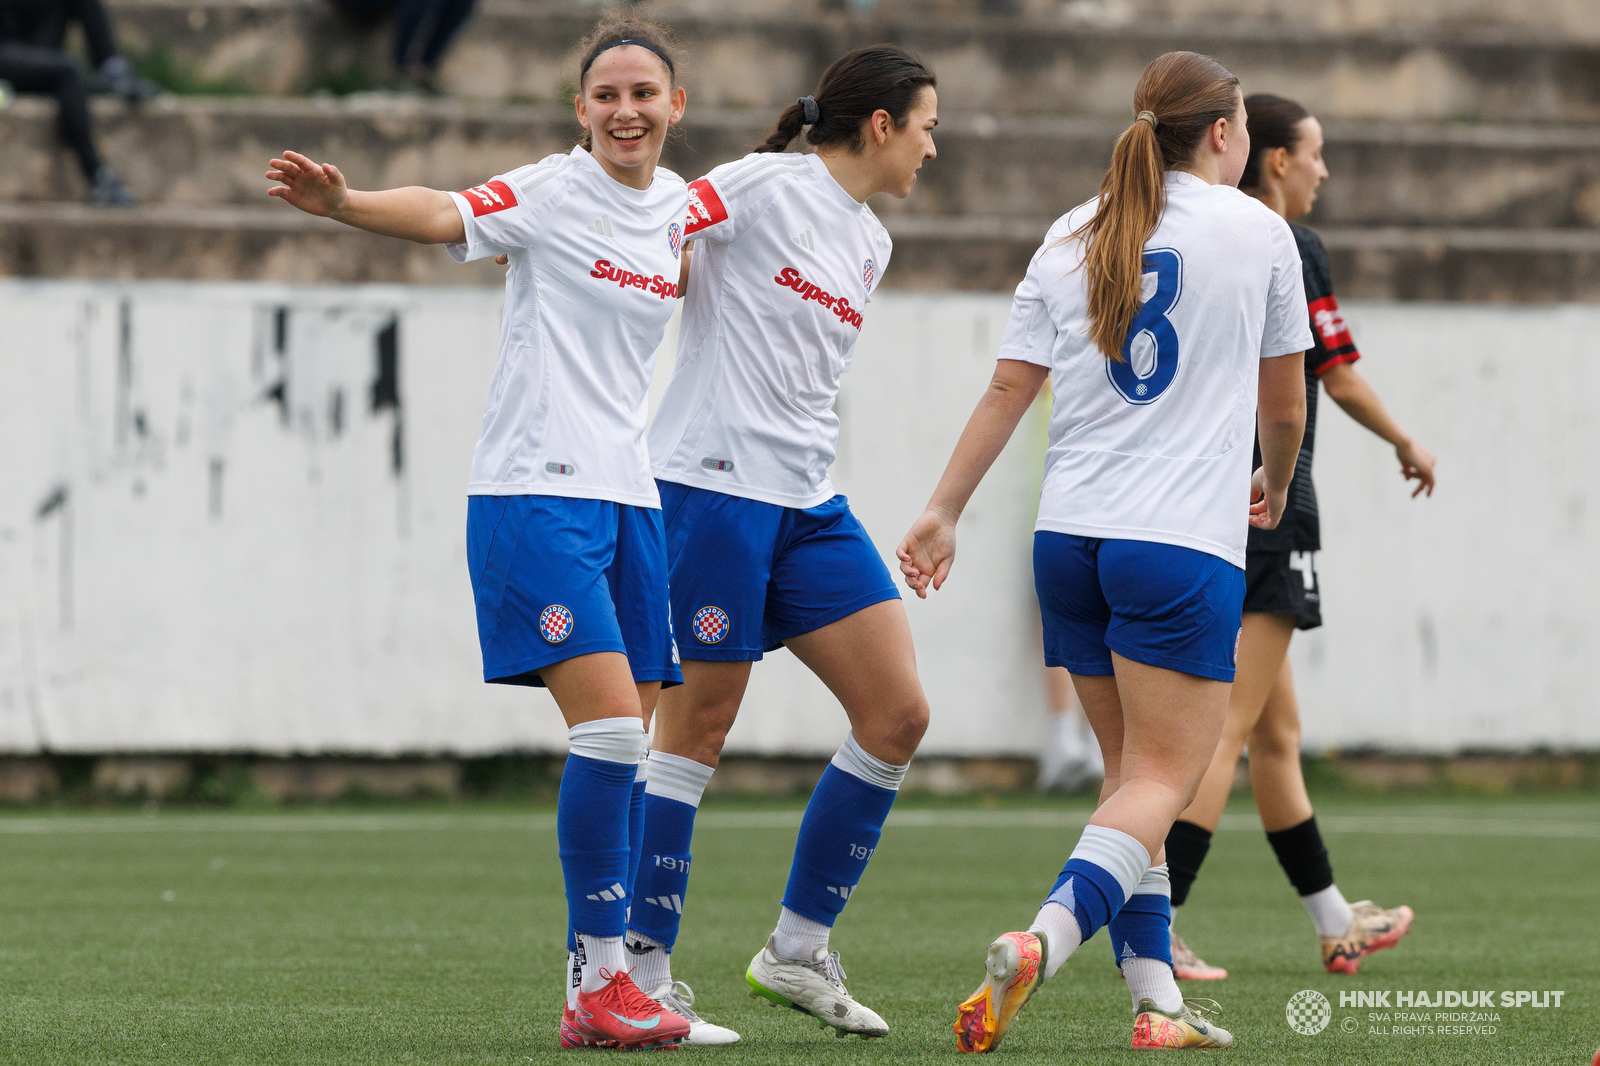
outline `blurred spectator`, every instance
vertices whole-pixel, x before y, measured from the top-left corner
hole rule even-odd
[[[130,206],[136,201],[115,170],[102,160],[93,139],[87,100],[90,89],[115,93],[136,104],[160,91],[135,73],[128,61],[118,53],[108,19],[100,0],[0,0],[0,77],[19,92],[55,95],[59,105],[58,126],[62,138],[71,148],[90,187],[88,202],[111,206]],[[74,23],[81,25],[96,73],[92,82],[74,59],[63,52],[67,29]]]
[[[393,61],[402,88],[418,90],[431,95],[442,95],[438,73],[445,51],[473,11],[475,0],[331,0],[340,11],[358,22],[369,23],[392,13],[395,23]]]

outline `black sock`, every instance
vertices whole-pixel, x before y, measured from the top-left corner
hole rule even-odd
[[[1212,832],[1190,822],[1179,820],[1173,823],[1165,841],[1166,855],[1172,894],[1171,901],[1173,906],[1180,906],[1184,903],[1209,849]]]
[[[1304,897],[1326,889],[1335,882],[1330,860],[1314,817],[1290,828],[1265,834],[1286,874],[1300,896]]]

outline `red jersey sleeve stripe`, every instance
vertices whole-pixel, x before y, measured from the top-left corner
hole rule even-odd
[[[702,178],[690,183],[688,188],[689,198],[689,205],[684,234],[685,238],[693,236],[699,231],[727,220],[728,216],[726,209],[715,189],[708,179]]]
[[[1355,346],[1335,297],[1331,295],[1309,302],[1308,306],[1313,326],[1317,331],[1324,347],[1331,352],[1346,348],[1354,350]]]
[[[480,217],[517,206],[518,202],[509,185],[502,180],[494,180],[464,191],[460,194],[467,200],[473,211],[474,217]]]

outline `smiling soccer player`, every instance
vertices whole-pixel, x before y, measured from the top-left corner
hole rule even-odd
[[[467,548],[486,682],[548,687],[563,714],[571,742],[557,812],[558,842],[569,907],[571,975],[561,1029],[562,1046],[631,1049],[674,1045],[689,1033],[689,1022],[638,991],[626,970],[623,937],[629,900],[631,806],[645,742],[644,726],[663,686],[681,681],[668,613],[666,540],[646,447],[647,393],[655,354],[680,292],[686,185],[658,163],[668,130],[683,117],[686,101],[663,30],[642,20],[608,16],[586,42],[574,108],[586,134],[581,145],[455,194],[415,187],[376,192],[349,190],[338,169],[292,152],[272,161],[273,195],[303,210],[380,234],[447,246],[458,263],[504,255],[509,261],[499,360],[469,478]]]

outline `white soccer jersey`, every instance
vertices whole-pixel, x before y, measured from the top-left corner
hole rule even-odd
[[[469,495],[550,495],[604,500],[659,508],[646,445],[647,395],[655,353],[676,303],[687,187],[678,175],[659,167],[648,190],[635,190],[611,178],[589,152],[577,146],[568,155],[553,155],[461,193],[451,193],[465,225],[466,242],[448,246],[458,263],[504,254],[510,256],[499,358],[469,479]]]
[[[1176,170],[1166,174],[1168,205],[1146,248],[1142,309],[1134,321],[1124,363],[1110,362],[1090,338],[1081,240],[1061,240],[1093,215],[1095,201],[1076,208],[1054,224],[1018,288],[999,358],[1022,360],[1050,368],[1053,397],[1049,447],[1036,529],[1093,537],[1153,541],[1197,549],[1244,567],[1259,359],[1298,353],[1311,346],[1299,256],[1289,225],[1266,206],[1230,186],[1208,184],[1198,177]]]
[[[687,236],[696,241],[674,372],[648,435],[655,473],[660,479],[788,507],[817,506],[835,493],[827,472],[835,457],[839,425],[833,406],[862,325],[861,312],[888,263],[892,244],[873,212],[846,193],[815,154],[754,154],[717,168],[690,185]]]

